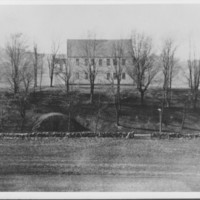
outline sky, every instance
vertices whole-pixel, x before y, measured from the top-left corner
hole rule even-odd
[[[37,42],[40,53],[50,53],[52,44],[53,41],[60,44],[60,53],[66,53],[66,39],[80,39],[87,38],[88,32],[95,33],[97,39],[113,39],[130,38],[132,30],[135,30],[146,34],[153,38],[154,49],[155,53],[159,53],[161,50],[162,42],[169,37],[173,39],[177,46],[177,50],[176,54],[179,59],[184,60],[188,60],[189,50],[189,43],[191,43],[192,48],[195,52],[196,57],[200,58],[200,4],[177,4],[166,4],[158,5],[160,4],[124,5],[117,5],[111,4],[113,5],[0,5],[0,23],[1,27],[0,36],[0,46],[3,47],[11,34],[18,33],[23,33],[27,39],[30,48]]]

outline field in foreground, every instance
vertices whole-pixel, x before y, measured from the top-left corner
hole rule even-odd
[[[82,138],[70,139],[46,138],[48,139],[24,140],[0,140],[0,191],[98,191],[127,191],[131,192],[138,191],[200,191],[200,139],[148,140],[134,139],[130,140],[107,138]]]

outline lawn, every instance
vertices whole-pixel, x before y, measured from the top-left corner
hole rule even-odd
[[[121,98],[120,127],[116,127],[115,114],[115,107],[109,92],[108,93],[109,86],[96,86],[95,91],[94,104],[89,104],[89,87],[83,86],[75,90],[79,92],[76,98],[77,102],[73,108],[73,116],[81,122],[87,128],[92,131],[94,131],[96,126],[95,121],[99,106],[101,111],[100,111],[97,130],[101,132],[123,131],[128,132],[134,130],[140,133],[148,133],[154,131],[154,132],[159,130],[159,117],[158,108],[161,108],[162,102],[162,90],[157,88],[152,88],[148,90],[145,96],[144,106],[140,104],[140,97],[138,91],[131,86],[122,86],[121,91]],[[163,131],[168,132],[179,132],[181,126],[184,108],[184,103],[187,97],[188,91],[187,89],[173,89],[171,107],[164,109],[162,124]],[[68,98],[62,96],[58,89],[47,89],[41,93],[36,94],[38,100],[37,109],[41,112],[61,112],[68,113],[63,103]],[[182,132],[185,133],[200,132],[200,119],[199,117],[200,111],[199,106],[194,110],[191,105],[187,110],[184,126]],[[51,101],[47,101],[50,97]],[[99,103],[99,97],[100,99],[100,106]]]
[[[73,90],[68,96],[58,87],[51,88],[47,87],[30,95],[30,104],[27,110],[24,131],[31,132],[34,123],[37,118],[43,114],[53,112],[59,112],[68,115],[70,110],[67,106],[70,98],[72,99],[71,108],[71,116],[75,119],[88,130],[95,131],[96,127],[98,132],[114,132],[119,131],[128,132],[134,130],[140,133],[144,133],[155,132],[159,130],[159,117],[158,108],[161,108],[162,102],[162,89],[149,88],[145,96],[144,106],[140,104],[140,97],[138,91],[131,86],[122,86],[121,91],[121,100],[120,123],[119,127],[116,126],[116,120],[115,122],[116,113],[112,98],[109,92],[109,86],[102,86],[98,85],[95,89],[94,103],[92,105],[89,101],[90,96],[89,93],[89,87],[84,86],[77,88],[73,88]],[[184,103],[187,97],[188,91],[187,89],[173,89],[171,108],[165,108],[163,114],[162,127],[164,132],[180,132],[184,109]],[[182,133],[193,133],[200,132],[200,117],[199,119],[200,110],[199,101],[197,107],[194,111],[191,106],[187,109],[185,121]],[[6,111],[4,123],[1,132],[20,132],[20,117],[14,107],[12,107],[7,111]],[[96,126],[97,117],[96,117],[99,112],[98,125]],[[2,110],[6,105],[0,105],[0,110]]]
[[[50,138],[42,139],[36,138],[31,140],[25,139],[7,140],[5,139],[0,141],[0,191],[200,191],[200,139],[147,140],[135,139],[92,138],[84,138],[68,139]]]
[[[167,139],[147,139],[103,138],[99,137],[87,138],[40,138],[40,137],[20,139],[14,138],[10,139],[0,138],[0,191],[134,191],[200,191],[200,138],[187,139],[185,138]],[[122,107],[120,115],[120,127],[115,126],[115,108],[109,97],[109,93],[98,88],[95,92],[95,101],[93,104],[89,103],[89,93],[88,88],[83,88],[78,91],[74,91],[67,95],[55,87],[52,89],[48,88],[31,94],[30,99],[30,104],[27,110],[26,117],[26,123],[24,132],[31,132],[35,119],[45,113],[56,112],[60,112],[68,116],[69,109],[67,107],[68,98],[74,97],[72,103],[71,112],[71,116],[87,129],[94,131],[96,117],[99,105],[101,109],[98,122],[97,131],[104,132],[113,132],[120,131],[128,132],[134,130],[140,133],[146,133],[158,131],[159,125],[158,109],[161,105],[162,95],[161,90],[157,89],[150,89],[145,96],[145,104],[141,106],[139,96],[136,90],[122,89]],[[188,91],[184,89],[180,90],[173,89],[173,100],[170,108],[165,108],[163,118],[163,131],[168,132],[179,132],[183,114],[183,105]],[[14,107],[10,107],[6,113],[3,127],[1,123],[1,132],[20,132],[20,117]],[[200,111],[199,104],[197,109],[188,108],[184,126],[183,133],[189,133],[200,132],[200,120],[199,115]],[[3,110],[5,104],[1,104],[0,110]]]

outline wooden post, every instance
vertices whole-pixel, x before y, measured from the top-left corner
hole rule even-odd
[[[158,110],[159,112],[159,132],[161,138],[162,130],[162,109],[159,108]]]

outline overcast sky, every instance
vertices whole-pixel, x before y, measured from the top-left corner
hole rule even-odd
[[[155,44],[155,51],[159,54],[161,41],[168,37],[172,37],[176,42],[178,46],[177,55],[180,59],[184,60],[188,58],[189,50],[189,40],[191,39],[194,47],[196,50],[196,54],[200,59],[200,5],[73,5],[25,5],[8,5],[10,6],[0,5],[0,46],[3,46],[6,40],[11,33],[21,32],[25,34],[31,46],[34,42],[38,42],[39,50],[46,53],[50,52],[51,45],[52,41],[60,41],[61,44],[60,53],[65,53],[66,47],[66,39],[82,38],[86,38],[88,31],[96,32],[96,38],[103,38],[107,39],[112,38],[129,38],[132,30],[136,30],[144,32],[152,36]]]

